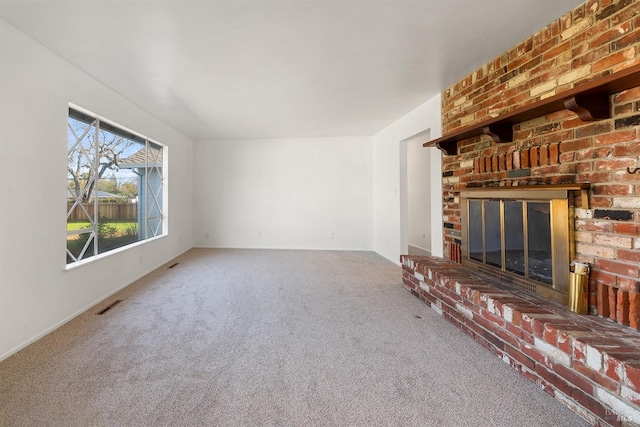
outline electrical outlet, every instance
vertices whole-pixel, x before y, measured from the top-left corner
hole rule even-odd
[[[334,238],[334,232],[330,232],[329,234],[329,238],[332,239]]]
[[[210,238],[210,234],[211,233],[207,232],[205,233],[204,234],[204,238],[208,239]]]
[[[139,258],[139,263],[142,264],[143,264],[143,257],[141,254]]]

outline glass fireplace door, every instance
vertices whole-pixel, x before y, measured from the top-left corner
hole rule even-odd
[[[525,272],[527,271],[525,245],[525,238],[523,212],[523,202],[513,201],[504,201],[505,233],[505,269],[521,276],[525,276]]]
[[[568,275],[573,246],[572,237],[573,222],[569,210],[569,198],[564,191],[565,198],[558,198],[556,190],[546,194],[544,190],[514,189],[501,191],[494,189],[475,189],[461,192],[462,222],[462,244],[463,264],[468,267],[473,267],[487,273],[497,271],[501,276],[512,277],[517,285],[545,296],[552,290],[565,295],[568,291]],[[555,301],[564,297],[552,297]]]

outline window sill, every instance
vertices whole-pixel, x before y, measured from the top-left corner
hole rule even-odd
[[[111,256],[118,254],[154,241],[156,241],[168,236],[168,232],[159,236],[154,237],[150,238],[115,249],[86,259],[69,264],[65,265],[63,270],[66,272],[74,270],[82,267],[86,265],[94,263]]]

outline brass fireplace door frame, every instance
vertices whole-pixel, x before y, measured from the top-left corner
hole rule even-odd
[[[587,192],[589,184],[573,184],[571,185],[537,185],[517,187],[488,187],[472,188],[461,190],[460,195],[462,235],[462,262],[465,267],[491,274],[511,284],[549,299],[566,305],[568,301],[570,271],[569,266],[575,256],[574,215],[573,191],[581,191],[582,207],[588,207],[588,201]],[[506,270],[505,254],[504,201],[541,202],[550,202],[550,212],[551,250],[552,258],[552,284],[550,285]],[[470,200],[489,200],[500,201],[501,213],[500,223],[502,263],[500,268],[488,265],[485,260],[481,263],[470,258],[469,249],[469,204]],[[526,222],[524,226],[526,231]]]

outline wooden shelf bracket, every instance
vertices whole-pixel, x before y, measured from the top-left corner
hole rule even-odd
[[[491,137],[495,143],[513,142],[513,125],[509,122],[505,122],[503,123],[497,123],[484,126],[482,130],[483,134],[487,135]]]
[[[591,121],[607,119],[611,117],[611,104],[609,96],[605,93],[598,93],[596,94],[576,95],[565,100],[564,103],[565,108],[577,114],[582,121]]]

